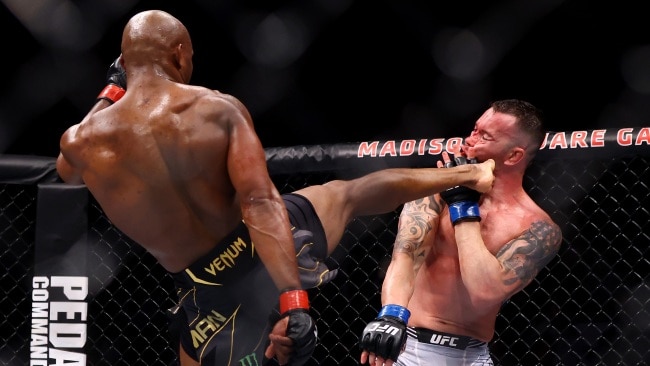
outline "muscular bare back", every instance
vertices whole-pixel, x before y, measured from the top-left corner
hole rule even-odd
[[[441,213],[439,227],[431,243],[432,247],[423,266],[416,276],[415,290],[408,307],[412,313],[409,324],[450,333],[470,336],[488,342],[493,336],[496,317],[503,302],[530,282],[537,273],[557,252],[559,230],[544,211],[535,204],[523,191],[515,196],[510,194],[498,196],[490,193],[486,194],[480,206],[481,216],[481,234],[484,244],[476,247],[488,249],[490,256],[483,256],[479,248],[472,255],[487,268],[485,257],[500,261],[501,271],[498,275],[498,281],[494,280],[495,274],[486,271],[483,275],[485,283],[478,283],[476,278],[465,278],[461,277],[459,250],[447,209]]]
[[[276,300],[268,301],[266,297],[277,294],[291,304],[284,310],[309,309],[306,292],[302,290],[293,238],[286,206],[268,173],[265,152],[255,132],[251,116],[245,106],[232,96],[189,84],[193,69],[193,47],[188,31],[182,23],[170,14],[157,9],[136,13],[124,28],[120,55],[109,68],[105,86],[84,120],[66,130],[61,139],[56,171],[66,183],[85,184],[113,224],[156,258],[163,267],[174,274],[175,282],[185,288],[192,288],[193,296],[179,297],[177,321],[182,323],[180,359],[182,365],[198,365],[201,357],[217,362],[252,358],[275,357],[284,362],[295,354],[304,351],[294,349],[291,327],[300,327],[308,322],[302,346],[307,353],[315,342],[314,321],[304,312],[290,314],[275,335],[274,341],[283,348],[260,349],[268,316]],[[233,235],[252,253],[240,267],[229,266],[226,274],[219,269],[219,282],[231,282],[229,287],[211,286],[212,282],[195,277],[194,273],[205,269],[204,264],[213,260],[212,252],[229,244],[225,237]],[[242,316],[228,320],[236,328],[217,336],[221,328],[197,346],[190,330],[195,319],[233,312],[242,311]],[[255,284],[266,287],[258,297],[240,293],[237,287],[252,280],[244,273],[249,270],[256,273]],[[227,302],[214,302],[215,296],[228,298]],[[228,337],[237,333],[238,340]]]
[[[77,132],[65,134],[63,142],[72,145],[65,149],[73,160],[73,151],[89,163],[83,168],[83,180],[112,222],[126,234],[152,253],[167,270],[175,272],[183,269],[207,251],[241,220],[240,208],[230,181],[226,163],[230,130],[249,126],[232,126],[237,120],[230,116],[242,113],[232,97],[200,87],[177,84],[162,78],[145,79],[146,88],[132,88],[120,102],[95,114],[79,126]]]

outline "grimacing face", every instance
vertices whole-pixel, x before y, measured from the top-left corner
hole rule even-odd
[[[466,139],[463,148],[466,154],[469,153],[474,156],[481,162],[491,158],[498,162],[507,159],[513,148],[517,147],[518,137],[516,130],[516,118],[512,115],[496,112],[489,108],[477,121],[474,128]]]

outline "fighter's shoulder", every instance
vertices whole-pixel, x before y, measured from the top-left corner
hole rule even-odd
[[[530,214],[534,219],[534,221],[543,221],[549,224],[550,225],[557,226],[557,225],[553,220],[547,211],[531,198],[531,204],[532,208],[530,208]]]
[[[218,98],[220,98],[234,104],[239,104],[243,105],[243,104],[239,99],[234,96],[230,94],[224,93],[218,90],[209,90]]]
[[[552,218],[546,210],[542,207],[531,197],[526,194],[518,195],[516,202],[510,201],[510,204],[497,206],[487,210],[489,222],[510,229],[503,232],[517,233],[524,236],[533,231],[550,235],[553,237],[561,235],[559,226]]]
[[[217,107],[217,111],[222,112],[235,111],[239,113],[243,113],[247,118],[249,113],[246,107],[239,99],[232,95],[220,92],[220,91],[200,87],[201,92],[197,95],[199,96],[198,102],[208,107]]]
[[[528,218],[529,226],[529,231],[540,238],[545,238],[548,245],[555,246],[561,245],[562,233],[560,227],[550,216],[544,209],[536,205],[535,204],[536,209],[531,211]]]
[[[79,123],[71,126],[64,132],[63,137],[69,141],[67,142],[81,142],[85,139],[95,139],[104,135],[106,135],[110,132],[115,129],[114,124],[108,124],[104,123],[102,118],[97,116],[97,114],[103,114],[104,111],[98,111],[97,113],[87,116]]]
[[[87,117],[81,122],[71,126],[62,134],[59,142],[61,151],[70,161],[83,159],[83,156],[88,152],[97,149],[103,149],[115,139],[113,138],[116,127],[111,127],[112,124],[101,123],[101,118],[99,121],[95,115],[91,117]]]
[[[183,86],[187,88],[192,88],[195,98],[202,100],[206,102],[211,102],[228,103],[237,106],[244,104],[237,98],[232,95],[214,89],[210,89],[206,87],[200,86],[188,85]]]

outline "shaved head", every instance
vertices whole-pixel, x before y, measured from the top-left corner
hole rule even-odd
[[[122,41],[122,53],[126,59],[135,62],[142,61],[151,62],[157,60],[179,45],[184,44],[190,45],[190,39],[189,34],[185,26],[176,18],[170,14],[159,10],[147,10],[139,13],[132,17],[127,24],[124,29]]]
[[[148,10],[136,14],[128,22],[123,31],[122,44],[122,61],[127,74],[134,73],[126,80],[132,79],[136,74],[141,75],[143,69],[152,70],[156,75],[179,82],[188,83],[191,77],[193,67],[192,63],[193,49],[189,32],[182,22],[167,12],[156,10]]]

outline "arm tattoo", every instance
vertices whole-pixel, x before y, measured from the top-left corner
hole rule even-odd
[[[511,285],[520,280],[523,284],[528,284],[546,264],[548,264],[558,251],[562,236],[560,229],[555,225],[542,221],[537,221],[532,224],[530,228],[525,231],[518,237],[506,244],[497,254],[497,258],[503,265],[506,270],[515,276],[503,282],[507,285]]]
[[[409,254],[414,258],[424,255],[424,250],[420,249],[427,233],[432,229],[431,218],[437,216],[441,210],[439,203],[432,196],[406,203],[403,208],[400,218],[399,228],[397,233],[393,252],[396,253],[400,252]]]

